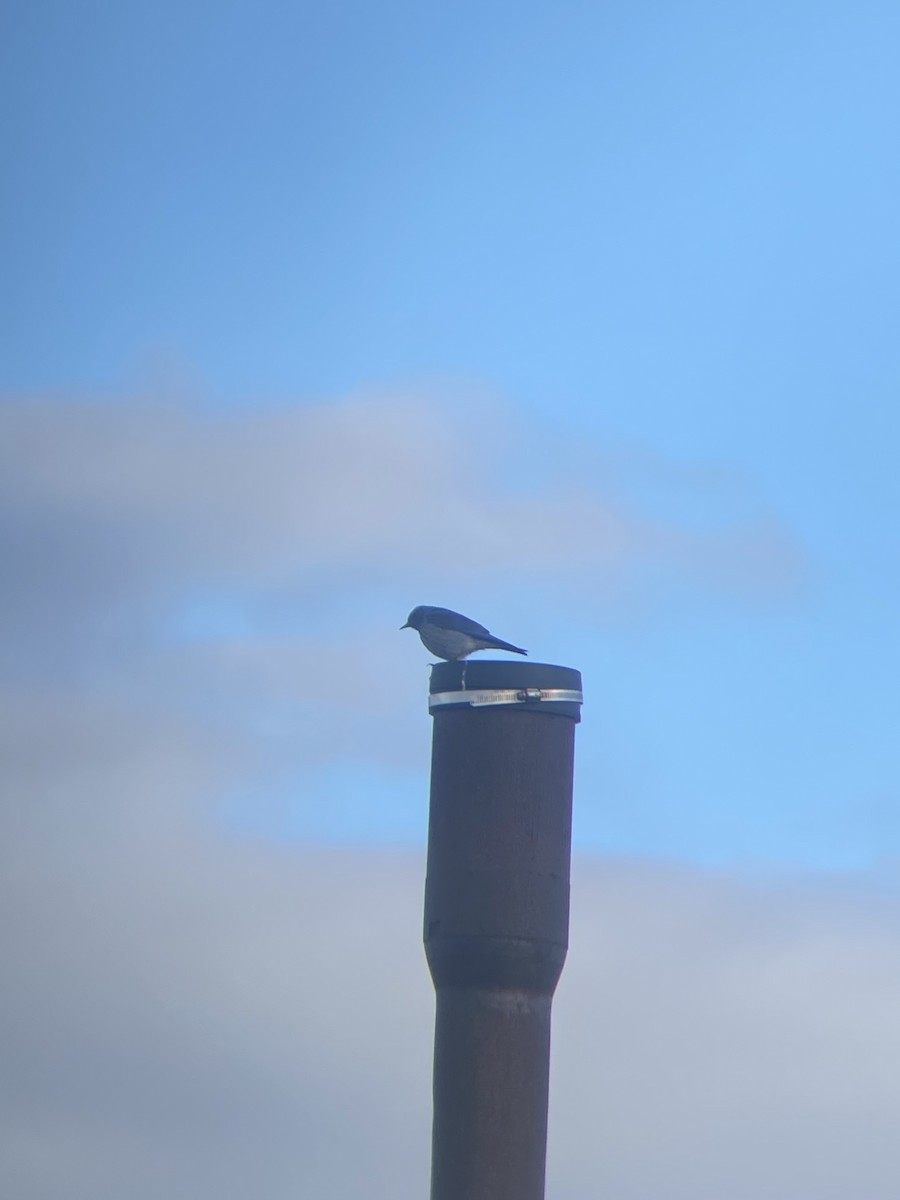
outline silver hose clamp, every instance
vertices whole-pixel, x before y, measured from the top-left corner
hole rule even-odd
[[[583,704],[583,693],[579,690],[526,688],[522,689],[474,690],[433,693],[429,695],[429,711],[448,705],[465,705],[472,707],[507,705],[538,702],[543,703],[561,702]]]

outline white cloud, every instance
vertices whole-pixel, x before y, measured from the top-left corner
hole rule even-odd
[[[53,525],[100,548],[118,535],[120,564],[145,573],[179,573],[190,579],[208,573],[248,584],[291,580],[316,570],[400,572],[445,580],[462,575],[534,577],[553,569],[577,572],[582,585],[591,572],[624,571],[649,561],[701,576],[749,550],[762,585],[799,569],[800,555],[789,536],[771,520],[739,518],[710,536],[633,511],[612,493],[583,444],[573,442],[570,475],[561,470],[559,437],[547,448],[553,464],[543,466],[535,447],[548,433],[503,412],[460,402],[451,408],[420,399],[380,398],[226,414],[187,406],[33,402],[0,408],[0,477],[5,495],[22,520],[41,530]],[[759,557],[762,545],[778,548],[778,572]],[[102,568],[102,555],[86,556],[81,566],[88,572]]]
[[[228,416],[191,409],[39,402],[0,410],[5,686],[0,698],[0,836],[6,1018],[0,1027],[0,1192],[35,1200],[229,1196],[414,1197],[427,1191],[431,996],[419,942],[422,862],[416,857],[249,845],[216,826],[217,806],[237,789],[260,795],[271,781],[323,763],[355,761],[393,769],[426,762],[428,719],[406,672],[398,627],[412,602],[503,592],[519,611],[565,584],[590,602],[618,586],[637,599],[654,591],[646,571],[669,572],[686,586],[763,590],[793,577],[800,557],[785,532],[736,518],[709,534],[645,517],[587,474],[518,470],[501,414],[386,399]],[[583,870],[575,901],[574,947],[558,1002],[550,1195],[561,1200],[608,1191],[628,1200],[715,1196],[831,1200],[844,1171],[856,1172],[868,1200],[896,1195],[885,1113],[900,1099],[884,1066],[896,1049],[892,1013],[899,977],[885,916],[864,892],[839,896],[608,865]],[[214,594],[248,604],[245,628],[198,637],[178,631],[185,603]]]
[[[895,946],[900,900],[863,879],[806,881],[785,877],[765,883],[648,867],[595,864],[576,873],[574,948],[557,1003],[556,1065],[557,1073],[559,1191],[560,1200],[587,1194],[585,1180],[593,1177],[597,1191],[636,1200],[709,1200],[726,1195],[734,1200],[839,1200],[856,1194],[887,1199],[900,1187],[892,1127],[900,1091],[893,1065],[900,1050],[900,1032],[894,1014],[900,995],[900,963]]]
[[[56,710],[61,695],[116,712],[142,712],[144,721],[202,729],[244,764],[239,786],[263,766],[273,777],[333,758],[406,766],[421,760],[425,722],[410,741],[407,653],[420,660],[421,649],[397,629],[416,601],[467,607],[491,624],[491,609],[516,612],[515,639],[557,605],[563,580],[567,605],[601,624],[617,604],[628,614],[664,603],[666,578],[672,586],[755,595],[795,577],[800,555],[785,531],[740,516],[702,535],[676,523],[650,519],[615,495],[598,453],[583,443],[575,446],[489,403],[440,404],[426,399],[378,397],[324,405],[222,413],[194,406],[43,400],[0,407],[0,545],[5,566],[0,586],[8,699]],[[186,611],[202,614],[184,634]]]
[[[199,822],[119,820],[111,802],[105,819],[88,829],[14,816],[2,849],[5,1020],[0,1028],[0,1191],[37,1200],[247,1196],[409,1200],[427,1193],[432,996],[420,945],[423,856],[244,843]],[[554,1200],[609,1194],[632,1200],[843,1200],[850,1194],[893,1200],[900,1182],[895,1147],[900,961],[896,953],[897,897],[882,897],[863,880],[835,885],[787,879],[762,883],[644,864],[576,862],[571,953],[555,1005],[549,1195]]]

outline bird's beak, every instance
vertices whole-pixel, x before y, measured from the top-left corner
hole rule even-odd
[[[401,630],[407,628],[411,627],[408,621],[407,623],[400,627]]]

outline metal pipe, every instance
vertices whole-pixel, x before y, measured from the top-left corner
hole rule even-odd
[[[577,670],[545,664],[496,661],[442,663],[432,670],[430,706],[434,720],[424,934],[427,958],[436,990],[431,1200],[544,1200],[551,1004],[567,951],[574,731],[580,716],[581,678]]]

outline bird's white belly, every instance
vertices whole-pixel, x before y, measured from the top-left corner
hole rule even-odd
[[[420,638],[428,650],[439,657],[449,660],[454,660],[463,658],[482,647],[483,643],[468,635],[459,631],[443,629],[433,625],[428,625],[420,630]]]

